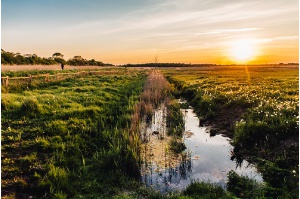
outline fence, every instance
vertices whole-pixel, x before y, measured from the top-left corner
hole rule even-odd
[[[128,72],[124,71],[79,71],[81,72],[73,73],[58,73],[53,75],[47,74],[35,75],[31,75],[28,77],[11,77],[5,76],[7,77],[1,77],[1,85],[6,88],[9,88],[10,85],[15,85],[13,86],[19,85],[23,85],[36,84],[45,82],[49,82],[60,81],[68,78],[81,77],[89,75],[110,75],[125,74]]]

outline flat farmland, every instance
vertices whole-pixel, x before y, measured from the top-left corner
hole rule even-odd
[[[298,65],[275,66],[217,66],[160,68],[116,67],[104,69],[90,69],[86,74],[48,81],[43,80],[45,74],[58,75],[60,69],[9,71],[2,71],[2,75],[12,77],[16,83],[19,77],[42,76],[43,78],[21,84],[14,84],[10,81],[7,87],[2,86],[1,106],[2,176],[2,198],[93,198],[97,197],[108,198],[114,197],[119,198],[224,198],[277,198],[298,198],[299,130],[299,70]],[[217,184],[195,182],[179,193],[162,194],[151,188],[146,188],[140,180],[141,165],[148,165],[147,159],[152,159],[153,152],[146,146],[148,134],[140,131],[141,119],[151,124],[160,111],[163,118],[158,118],[166,127],[166,134],[176,135],[172,142],[164,144],[160,150],[165,154],[174,149],[178,151],[175,156],[191,161],[183,142],[184,124],[180,110],[191,106],[199,119],[199,127],[205,127],[210,136],[221,135],[227,137],[233,148],[227,161],[233,161],[239,166],[244,160],[255,166],[263,179],[263,184],[243,176],[239,176],[233,170],[228,173],[228,181],[224,189]],[[169,141],[157,131],[150,131],[152,139],[158,137],[157,142]],[[142,146],[146,149],[147,156],[141,157]],[[186,100],[186,104],[177,104],[179,98]],[[80,70],[66,70],[62,73],[75,73]],[[161,103],[165,103],[165,108],[161,108]],[[196,161],[201,161],[201,154]]]
[[[299,156],[298,152],[299,146],[299,70],[298,65],[290,65],[280,66],[215,66],[191,68],[183,68],[165,69],[163,72],[167,78],[179,91],[178,95],[189,100],[200,120],[200,125],[207,126],[210,130],[211,137],[217,134],[222,134],[232,138],[232,145],[235,147],[231,154],[233,159],[238,162],[245,159],[256,164],[259,171],[261,172],[266,183],[279,192],[284,192],[288,190],[297,190],[290,195],[288,193],[285,198],[292,198],[298,196],[298,168]]]

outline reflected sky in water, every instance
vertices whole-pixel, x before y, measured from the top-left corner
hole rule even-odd
[[[211,137],[209,133],[207,133],[205,127],[199,127],[199,120],[193,110],[194,109],[186,109],[182,111],[185,116],[185,125],[186,131],[194,133],[190,138],[184,137],[184,141],[187,147],[186,151],[190,157],[175,168],[174,168],[159,172],[155,172],[155,166],[153,166],[151,174],[143,174],[141,181],[146,184],[149,188],[150,186],[162,192],[175,191],[180,191],[184,189],[193,181],[201,181],[215,183],[225,187],[228,173],[231,169],[240,175],[244,175],[261,183],[262,177],[256,172],[256,168],[251,165],[245,160],[241,163],[240,167],[237,167],[237,163],[231,160],[230,152],[233,148],[230,144],[228,138],[218,135]]]

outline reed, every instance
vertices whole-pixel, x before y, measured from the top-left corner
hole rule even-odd
[[[143,87],[143,92],[140,94],[139,101],[136,105],[133,113],[131,119],[131,126],[130,131],[134,134],[139,134],[140,128],[140,124],[143,120],[144,121],[149,124],[151,122],[154,110],[154,109],[158,108],[159,105],[166,102],[166,100],[169,96],[170,92],[170,86],[168,82],[165,78],[159,71],[155,70],[153,70],[149,75],[146,80]],[[147,135],[143,135],[144,141],[143,139],[144,142],[147,136]]]

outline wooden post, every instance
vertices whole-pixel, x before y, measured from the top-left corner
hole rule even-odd
[[[10,77],[6,76],[5,85],[6,88],[8,88],[9,82],[9,78]]]
[[[48,72],[45,76],[45,82],[48,82],[49,80],[49,74]]]
[[[28,83],[31,83],[32,81],[32,75],[29,75],[29,78]]]

